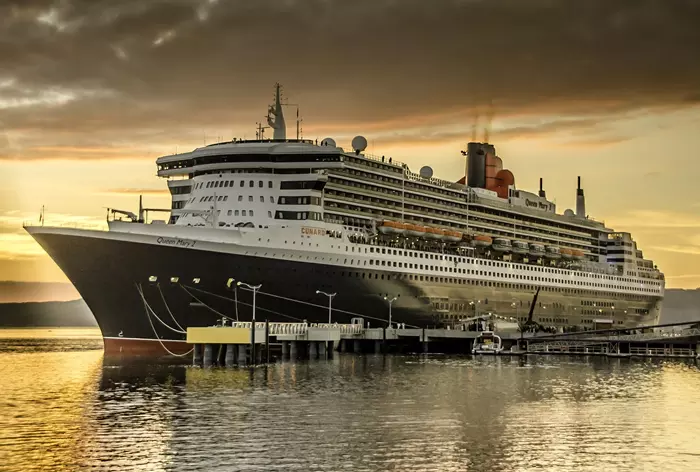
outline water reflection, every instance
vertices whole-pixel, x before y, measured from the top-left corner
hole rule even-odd
[[[694,399],[700,389],[700,377],[694,364],[621,360],[531,357],[527,359],[357,356],[344,355],[327,362],[283,363],[251,370],[204,369],[180,366],[104,361],[100,350],[78,352],[0,353],[1,382],[0,389],[0,449],[13,470],[252,470],[463,470],[486,471],[517,470],[650,470],[656,468],[700,469],[697,444],[700,437],[700,406]]]

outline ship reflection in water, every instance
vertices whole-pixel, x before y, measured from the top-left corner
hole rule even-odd
[[[638,470],[700,470],[700,404],[696,400],[700,385],[699,369],[692,363],[653,362],[592,358],[586,362],[559,357],[519,359],[495,358],[391,357],[341,355],[328,362],[284,363],[254,370],[203,369],[168,365],[127,364],[104,360],[102,350],[78,350],[73,341],[61,340],[39,352],[0,349],[0,470],[183,470],[423,470],[450,471],[555,470],[559,471]]]

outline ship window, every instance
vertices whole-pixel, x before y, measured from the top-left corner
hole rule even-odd
[[[254,187],[254,182],[255,181],[251,180],[249,182],[249,187]]]
[[[227,201],[228,200],[228,196],[224,196],[223,201]]]
[[[272,196],[270,196],[270,203],[274,203],[274,197]]]
[[[272,181],[268,181],[268,186],[269,188],[273,188],[273,183]]]
[[[243,199],[242,195],[239,195],[238,197],[238,201],[241,202],[242,202],[242,197]]]
[[[249,196],[249,202],[253,202],[253,196]]]
[[[234,216],[239,216],[239,210],[235,210]]]
[[[242,179],[240,182],[240,187],[244,187],[245,183]]]
[[[272,218],[270,217],[272,217],[272,212],[270,211],[268,211],[268,217]]]
[[[260,200],[263,204],[264,202],[264,197],[262,196],[260,196]]]
[[[229,182],[228,181],[224,181],[224,187],[228,187],[229,186]]]
[[[249,216],[252,216],[250,217],[254,216],[254,210],[249,210]]]
[[[230,216],[232,215],[232,210],[228,210],[227,215]]]
[[[246,210],[242,210],[242,216],[246,216]]]

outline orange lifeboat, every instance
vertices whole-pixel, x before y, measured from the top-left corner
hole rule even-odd
[[[402,234],[406,232],[406,225],[402,223],[388,220],[384,220],[378,225],[378,229],[381,233],[386,234]]]
[[[475,246],[486,247],[491,245],[493,241],[493,240],[490,236],[484,235],[475,235],[473,238],[473,242]]]
[[[580,250],[574,249],[572,249],[571,251],[574,259],[580,260],[584,258],[584,252]]]
[[[405,224],[406,233],[410,236],[420,237],[421,236],[425,236],[426,232],[426,228],[422,226],[413,224]]]
[[[444,231],[438,228],[428,227],[426,227],[426,236],[427,238],[436,239],[443,239],[445,236]]]
[[[456,242],[458,242],[462,240],[463,233],[458,231],[452,230],[444,230],[445,239],[449,241]]]
[[[572,259],[573,257],[573,252],[571,249],[567,248],[561,248],[560,251],[561,256],[566,259]]]

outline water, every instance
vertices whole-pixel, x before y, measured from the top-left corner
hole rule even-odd
[[[42,336],[66,333],[32,333],[30,343],[0,332],[0,399],[0,469],[11,471],[51,470],[190,471],[268,470],[525,471],[535,470],[584,471],[700,470],[700,373],[694,362],[529,357],[525,359],[339,355],[331,361],[284,363],[248,371],[105,361],[98,339],[70,337],[38,341]]]

